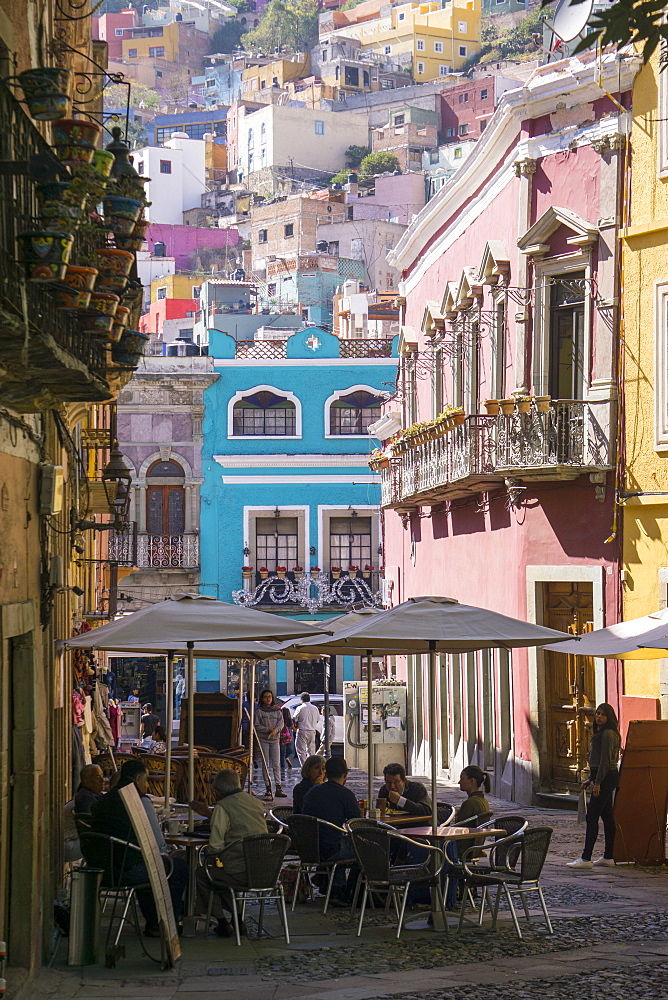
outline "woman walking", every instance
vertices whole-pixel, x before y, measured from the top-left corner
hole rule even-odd
[[[280,735],[284,725],[283,714],[281,708],[275,700],[273,692],[269,689],[265,689],[260,693],[258,709],[255,714],[255,728],[264,756],[267,770],[265,771],[266,793],[266,798],[272,798],[272,793],[269,776],[268,769],[272,768],[275,784],[275,797],[280,798],[287,797],[281,786],[280,755]]]
[[[618,765],[621,742],[616,715],[611,705],[604,703],[597,707],[594,718],[594,733],[591,743],[589,758],[590,778],[583,783],[583,788],[590,788],[591,796],[587,807],[585,845],[581,858],[569,863],[569,867],[576,869],[590,869],[594,866],[611,867],[615,865],[613,854],[615,831],[613,812],[614,793],[617,787],[619,774]],[[592,863],[592,854],[599,832],[599,819],[603,820],[604,834],[604,852],[602,857]]]

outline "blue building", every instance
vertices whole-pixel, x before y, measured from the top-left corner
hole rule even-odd
[[[227,133],[227,108],[220,108],[216,110],[202,111],[186,111],[175,114],[157,114],[152,122],[153,134],[152,146],[160,146],[170,139],[173,132],[183,132],[193,139],[201,139],[207,134],[214,135],[214,141],[225,144]]]
[[[312,620],[343,614],[350,599],[371,603],[379,598],[382,545],[379,517],[380,479],[366,463],[372,444],[367,429],[379,417],[381,400],[393,390],[396,367],[396,342],[392,340],[342,340],[326,330],[313,326],[273,339],[238,342],[223,332],[210,330],[209,352],[219,379],[206,390],[201,495],[201,591],[223,600]],[[303,690],[323,690],[323,661],[279,661],[264,665],[262,678],[280,694]],[[198,689],[233,691],[237,675],[235,664],[198,661]],[[331,665],[331,691],[342,692],[342,682],[360,676],[360,666],[354,657],[335,657]]]

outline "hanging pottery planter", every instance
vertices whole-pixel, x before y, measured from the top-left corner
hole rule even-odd
[[[495,399],[488,399],[484,401],[485,410],[488,415],[498,415],[500,411],[500,405],[499,400]]]
[[[138,200],[117,196],[109,196],[104,199],[104,208],[105,224],[113,233],[131,234],[142,210],[143,204]]]
[[[136,222],[131,234],[125,235],[116,233],[116,242],[119,247],[125,250],[132,251],[136,251],[141,250],[146,239],[146,233],[150,225],[150,221],[141,219]]]
[[[501,399],[499,403],[502,414],[509,415],[513,413],[515,408],[515,399]]]
[[[125,330],[119,343],[112,344],[112,359],[114,363],[126,367],[136,367],[141,359],[143,355],[145,347],[149,339],[149,335],[133,330]]]
[[[531,404],[531,397],[527,396],[516,396],[515,400],[517,411],[525,414],[530,412]]]
[[[71,233],[76,231],[81,221],[83,213],[80,207],[60,201],[47,200],[43,202],[41,210],[41,220],[45,228],[56,231]]]
[[[85,310],[89,307],[92,288],[97,272],[94,268],[78,267],[69,265],[62,280],[62,284],[57,287],[55,295],[57,308],[71,310]]]
[[[460,413],[454,413],[452,416],[454,426],[461,426],[465,423],[466,415],[462,412]]]
[[[18,77],[31,117],[41,121],[54,121],[62,118],[69,114],[71,109],[71,100],[69,96],[70,70],[56,67],[42,67],[23,71]]]
[[[57,231],[45,231],[26,233],[20,233],[17,237],[20,248],[20,260],[25,265],[28,279],[34,281],[49,282],[62,280],[65,274],[74,239],[71,234]]]
[[[111,172],[115,159],[114,154],[105,150],[95,149],[91,162],[94,170],[104,178],[108,178],[111,174]]]
[[[108,275],[125,276],[129,275],[134,259],[134,255],[130,252],[118,249],[105,247],[105,248],[95,250],[95,254],[99,261],[98,267],[101,274]]]
[[[117,296],[121,299],[128,283],[128,279],[124,276],[108,275],[104,275],[100,274],[97,279],[95,287],[96,291]]]
[[[100,131],[100,126],[96,123],[82,119],[62,119],[54,125],[54,146],[57,155],[61,162],[68,164],[75,170],[81,162],[91,163],[95,150],[95,143]]]
[[[95,268],[68,265],[63,281],[64,284],[75,289],[92,292],[98,272]]]
[[[115,313],[120,300],[118,296],[100,292],[96,289],[91,294],[89,310],[84,320],[85,332],[92,336],[106,336],[112,332]]]

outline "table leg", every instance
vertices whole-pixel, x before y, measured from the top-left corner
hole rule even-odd
[[[183,927],[183,937],[195,937],[196,929],[196,923],[194,913],[196,894],[196,846],[186,846],[187,861],[189,870],[189,875],[186,898],[186,911],[182,921]]]

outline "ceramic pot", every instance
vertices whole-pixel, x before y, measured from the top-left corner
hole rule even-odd
[[[143,354],[144,349],[149,339],[149,335],[132,330],[125,330],[121,338],[120,342],[112,344],[112,360],[117,364],[130,367],[136,367]]]
[[[116,244],[124,250],[135,251],[141,250],[146,239],[146,233],[150,225],[150,221],[141,219],[136,224],[131,234],[127,235],[117,234]]]
[[[135,258],[132,253],[124,250],[109,248],[95,250],[96,257],[100,260],[98,267],[101,275],[127,276],[129,273]]]
[[[21,233],[16,236],[20,246],[20,259],[25,266],[29,280],[44,282],[60,281],[64,277],[69,259],[74,238],[71,234],[58,231],[44,231]]]
[[[547,395],[548,396],[538,396],[534,397],[534,401],[539,412],[549,412],[551,400],[551,396]]]
[[[116,196],[109,196],[104,199],[104,208],[105,222],[114,233],[131,234],[142,210],[143,204],[138,200]]]
[[[529,413],[531,408],[531,399],[516,399],[516,408],[519,413]]]
[[[72,233],[78,228],[82,217],[82,208],[60,201],[47,200],[42,203],[41,214],[42,225],[51,230]]]
[[[121,323],[114,322],[111,330],[107,335],[107,339],[113,343],[117,343],[120,342],[123,333],[126,327]]]
[[[99,149],[95,149],[91,162],[93,167],[102,177],[107,178],[110,176],[115,160],[114,154],[106,150]]]
[[[113,318],[120,301],[118,296],[107,293],[100,293],[97,289],[92,293],[90,306],[92,310],[109,317]]]
[[[89,306],[91,291],[66,285],[58,285],[55,291],[56,308],[70,310],[86,310]]]
[[[130,310],[127,306],[119,305],[116,310],[114,317],[115,323],[121,325],[125,328],[128,322],[130,313]]]
[[[513,413],[515,408],[515,399],[504,399],[499,401],[501,412],[505,415],[509,415]]]
[[[63,279],[63,283],[72,288],[89,292],[93,290],[94,284],[98,273],[95,268],[87,267],[82,267],[69,265]]]
[[[18,77],[29,110],[32,117],[37,120],[48,121],[54,121],[62,118],[69,114],[71,107],[71,100],[68,93],[70,77],[70,70],[56,67],[43,67],[24,71]]]
[[[128,283],[128,278],[124,276],[110,275],[106,275],[100,274],[96,280],[95,291],[122,297]]]
[[[500,402],[496,399],[488,399],[484,401],[485,410],[488,415],[497,415],[500,411]]]
[[[91,163],[95,150],[94,144],[100,131],[100,126],[96,123],[81,119],[61,119],[54,127],[54,145],[57,155],[60,160],[76,169],[80,162]]]
[[[454,413],[452,416],[453,422],[455,426],[460,426],[464,424],[466,417],[465,413]]]

